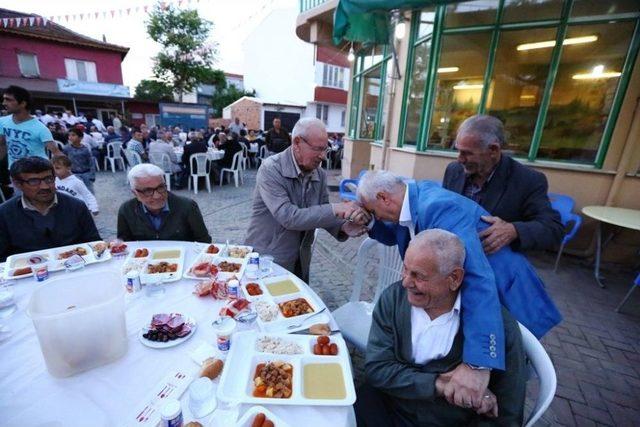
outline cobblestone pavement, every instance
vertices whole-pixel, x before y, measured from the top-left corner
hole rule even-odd
[[[640,292],[636,292],[621,314],[614,313],[614,309],[629,288],[634,276],[632,271],[605,270],[608,287],[602,290],[594,283],[591,266],[585,261],[565,256],[557,275],[552,272],[553,254],[543,253],[529,256],[564,316],[564,322],[541,340],[552,359],[558,375],[557,395],[539,425],[589,426],[593,425],[640,426]],[[331,310],[347,302],[351,292],[350,286],[358,248],[363,238],[340,243],[322,229],[315,246],[310,275],[310,284]],[[215,187],[210,194],[202,190],[196,195],[185,190],[176,193],[196,199],[214,240],[228,239],[233,242],[242,242],[248,225],[253,189],[255,182],[255,171],[250,170],[245,175],[245,184],[237,189],[232,186]],[[120,204],[131,196],[123,173],[100,172],[95,186],[101,214],[95,220],[103,239],[115,237],[117,211]],[[368,267],[369,275],[363,291],[363,299],[371,298],[373,294],[375,260],[371,260]],[[357,381],[361,380],[362,356],[354,351],[353,358]],[[535,381],[530,381],[528,392],[527,407],[531,409],[537,388]],[[338,171],[331,171],[330,184],[337,185],[340,178]],[[331,192],[331,200],[338,200],[337,192]]]

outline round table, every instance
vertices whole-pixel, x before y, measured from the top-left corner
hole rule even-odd
[[[605,287],[601,280],[600,273],[600,266],[602,246],[602,223],[606,223],[621,227],[640,231],[640,210],[605,206],[587,206],[582,208],[583,214],[598,221],[596,229],[596,240],[597,242],[594,272],[595,279],[599,286],[603,288]]]
[[[199,368],[189,355],[204,342],[215,346],[215,334],[211,325],[224,303],[208,297],[198,297],[192,294],[196,281],[185,279],[164,285],[165,293],[158,297],[147,296],[144,290],[126,298],[126,318],[128,341],[127,353],[116,361],[67,378],[55,378],[47,372],[33,324],[26,312],[29,297],[38,284],[33,277],[14,281],[13,288],[19,310],[7,319],[0,319],[0,323],[11,327],[12,335],[0,342],[2,361],[0,365],[0,425],[52,425],[77,426],[145,425],[137,423],[135,409],[149,400],[150,394],[166,375],[177,369],[197,373]],[[198,324],[193,336],[185,342],[175,347],[159,350],[146,347],[138,339],[138,331],[150,321],[152,314],[178,312],[195,318]],[[268,405],[270,410],[292,426],[304,425],[333,426],[356,425],[353,410],[350,406],[333,407],[291,406]],[[219,401],[217,410],[207,417],[197,420],[204,425],[235,425],[235,412],[240,418],[252,405],[245,404],[230,407]],[[150,242],[133,242],[129,244],[130,251],[139,247],[153,248],[182,246],[185,250],[185,269],[189,267],[202,248],[202,243],[154,241]],[[113,260],[86,266],[83,271],[113,269],[120,271],[125,259]],[[188,389],[181,397],[185,422],[194,419],[188,409]],[[282,267],[274,264],[273,274],[287,273]],[[55,272],[49,278],[75,273]],[[338,329],[331,317],[332,330]],[[242,327],[257,330],[257,325]],[[225,420],[218,419],[227,413]]]
[[[210,148],[209,148],[207,152],[207,154],[208,160],[213,161],[219,160],[223,158],[225,153],[225,150],[221,150]],[[176,154],[176,156],[181,157],[184,151],[185,150],[181,147],[176,147],[175,146],[174,151]]]

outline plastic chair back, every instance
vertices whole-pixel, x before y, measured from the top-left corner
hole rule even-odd
[[[118,141],[114,141],[107,144],[107,157],[113,158],[116,159],[120,159],[122,158],[121,153],[122,146],[122,142]]]
[[[572,212],[575,206],[575,202],[573,198],[566,195],[555,193],[549,193],[548,196],[550,200],[552,208],[560,214],[562,224],[566,227],[570,224],[573,223],[572,227],[566,233],[563,239],[563,243],[565,244],[575,236],[582,223],[582,216]]]
[[[161,168],[166,173],[172,173],[171,161],[167,153],[149,153],[149,159],[151,163]]]
[[[209,169],[210,165],[208,161],[208,155],[205,153],[196,153],[191,156],[190,161],[191,171],[191,175],[204,176],[209,176]]]
[[[234,154],[232,161],[231,170],[240,170],[240,169],[243,153],[242,151],[239,151]]]
[[[371,259],[370,252],[372,249],[377,248],[378,254],[378,273],[376,290],[372,304],[375,305],[384,289],[391,284],[397,282],[401,277],[402,263],[397,246],[387,246],[382,244],[371,238],[366,238],[358,249],[352,291],[349,301],[354,302],[360,301],[362,287],[366,274],[366,262]]]
[[[142,159],[138,153],[134,151],[129,149],[125,149],[124,151],[127,162],[130,168],[142,163]]]
[[[555,395],[557,384],[557,378],[555,370],[551,360],[541,343],[537,339],[527,328],[519,323],[524,349],[526,354],[539,380],[539,388],[538,395],[535,406],[525,423],[525,427],[533,426],[549,407]]]

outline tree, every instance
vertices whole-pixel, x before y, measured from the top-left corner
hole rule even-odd
[[[142,100],[159,101],[173,101],[173,91],[171,87],[165,83],[157,80],[150,80],[144,79],[139,82],[135,89],[134,98]]]
[[[217,89],[214,95],[212,100],[213,114],[216,117],[221,117],[223,109],[230,104],[244,96],[250,96],[255,97],[256,95],[255,89],[250,92],[241,90],[232,85],[233,86],[226,86],[226,80],[223,88]]]
[[[147,25],[147,31],[152,40],[161,45],[161,50],[154,58],[154,66],[153,71],[156,78],[173,88],[181,103],[184,94],[193,89],[206,78],[211,77],[211,69],[217,54],[217,43],[208,43],[209,32],[214,24],[198,16],[197,10],[179,10],[169,3],[159,3],[154,8]]]

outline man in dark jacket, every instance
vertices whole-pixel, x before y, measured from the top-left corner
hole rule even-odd
[[[513,250],[521,251],[543,249],[554,249],[561,242],[564,232],[559,213],[552,208],[547,194],[548,184],[545,175],[514,160],[500,152],[505,144],[503,123],[495,117],[483,115],[476,115],[465,120],[459,127],[455,143],[459,154],[458,161],[448,165],[443,180],[443,187],[468,197],[486,209],[492,215],[482,218],[491,225],[480,234],[485,252],[490,254],[509,244]]]
[[[133,167],[128,174],[131,190],[135,197],[121,205],[118,213],[117,230],[117,237],[125,241],[142,240],[171,240],[210,243],[212,239],[204,223],[202,215],[196,202],[190,199],[181,197],[168,192],[164,179],[164,171],[153,164],[141,164]]]
[[[268,150],[273,153],[279,153],[283,151],[291,145],[291,138],[288,131],[284,128],[281,127],[281,122],[280,118],[275,118],[273,121],[273,128],[269,129],[266,134],[265,141]]]
[[[22,196],[13,198],[0,206],[0,261],[13,254],[40,250],[92,241],[101,240],[90,212],[81,200],[56,191],[54,169],[48,160],[38,157],[27,157],[15,161],[10,168],[10,175],[14,186],[22,192]]]

